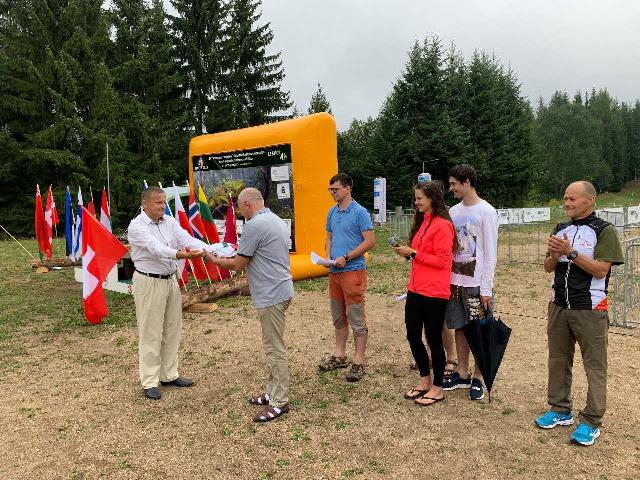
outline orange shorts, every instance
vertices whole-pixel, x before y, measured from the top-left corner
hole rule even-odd
[[[365,314],[365,293],[367,286],[367,270],[357,270],[337,273],[329,273],[329,293],[333,323],[335,328],[340,329],[350,324],[355,336],[367,335],[368,331],[368,327]]]

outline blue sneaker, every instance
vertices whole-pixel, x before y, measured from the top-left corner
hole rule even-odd
[[[476,378],[472,378],[470,386],[469,395],[470,400],[481,400],[484,396],[484,391],[482,382]]]
[[[465,379],[461,378],[459,374],[455,372],[447,379],[443,379],[442,386],[443,390],[449,391],[457,389],[467,388],[467,389],[471,387],[471,379],[469,378]]]
[[[551,429],[559,425],[564,426],[573,424],[574,420],[571,412],[565,413],[561,413],[552,411],[549,411],[535,419],[535,424],[539,427],[545,429]]]
[[[571,443],[587,446],[591,446],[600,435],[600,429],[591,427],[584,423],[579,423],[577,427],[574,431],[571,436]]]

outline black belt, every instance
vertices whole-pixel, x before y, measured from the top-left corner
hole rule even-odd
[[[154,278],[163,279],[169,279],[173,277],[174,273],[167,275],[158,274],[152,273],[148,273],[140,271],[136,269],[135,270],[135,271],[142,275]]]

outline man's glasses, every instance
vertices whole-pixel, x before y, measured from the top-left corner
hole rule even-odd
[[[336,193],[339,190],[346,187],[342,186],[339,186],[341,187],[333,188],[328,188],[328,191],[332,194]]]

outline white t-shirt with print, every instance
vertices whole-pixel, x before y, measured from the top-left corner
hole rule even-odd
[[[498,218],[497,212],[486,200],[482,200],[473,206],[466,206],[461,202],[452,207],[449,212],[456,230],[460,250],[453,257],[451,284],[466,287],[480,287],[480,296],[492,296],[493,281],[497,258]]]

